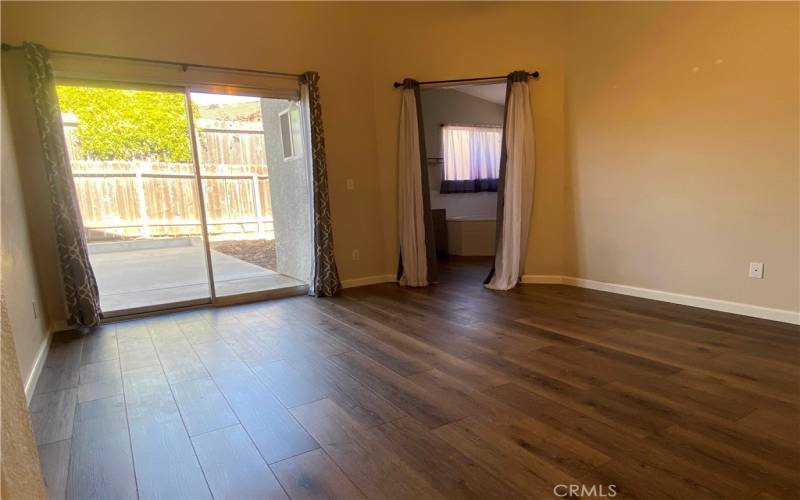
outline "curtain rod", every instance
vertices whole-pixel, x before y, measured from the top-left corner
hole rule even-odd
[[[494,76],[490,77],[485,77],[461,79],[440,80],[434,81],[425,81],[417,82],[421,85],[437,84],[448,83],[459,83],[476,81],[497,80],[503,80],[507,78],[507,76]],[[534,71],[528,73],[529,78],[538,79],[539,75],[539,71]],[[394,82],[393,86],[396,88],[403,86],[403,82]]]
[[[57,50],[48,50],[52,53],[66,55],[107,59],[123,61],[149,63],[180,66],[184,72],[191,68],[205,69],[248,73],[290,78],[301,78],[299,74],[251,69],[190,63],[164,60],[131,57],[101,54],[69,51]],[[2,43],[2,50],[18,50],[24,47],[20,45],[13,45]]]

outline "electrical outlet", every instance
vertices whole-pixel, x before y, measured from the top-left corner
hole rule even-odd
[[[749,277],[752,278],[763,279],[763,272],[764,268],[763,263],[757,262],[751,262],[749,266]]]
[[[358,249],[352,251],[352,260],[355,261],[359,261],[360,259],[360,253]]]
[[[37,302],[34,300],[33,302],[32,300],[32,305],[33,315],[34,319],[38,319],[39,315]]]
[[[347,179],[346,182],[346,189],[349,190],[354,190],[355,188],[354,179]]]

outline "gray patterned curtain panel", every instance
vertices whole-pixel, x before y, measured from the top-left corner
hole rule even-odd
[[[31,89],[48,182],[56,235],[57,248],[60,260],[65,298],[71,324],[79,326],[93,326],[99,323],[101,316],[97,283],[90,264],[80,211],[67,152],[53,74],[47,49],[39,45],[26,43],[24,47]]]
[[[321,106],[318,86],[319,76],[316,72],[305,72],[301,78],[301,95],[304,101],[310,126],[310,141],[313,207],[314,213],[314,265],[308,294],[316,296],[332,296],[339,292],[341,285],[335,261],[331,220],[325,148]]]

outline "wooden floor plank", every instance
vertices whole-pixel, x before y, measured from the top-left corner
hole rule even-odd
[[[75,499],[124,498],[137,498],[137,491],[124,400],[121,395],[78,404],[74,435],[71,445],[67,498]]]
[[[542,498],[552,495],[553,487],[558,484],[572,484],[578,481],[564,471],[545,462],[521,447],[505,440],[489,428],[471,418],[467,418],[435,429],[434,434],[493,474],[502,478],[521,495]]]
[[[193,436],[237,424],[238,420],[214,382],[211,378],[204,378],[185,381],[172,385],[172,390],[189,434]]]
[[[436,397],[435,393],[389,371],[380,365],[357,353],[346,353],[332,358],[332,362],[385,398],[391,400],[406,413],[413,416],[432,428],[438,427],[466,416],[454,408],[450,407]]]
[[[664,447],[668,446],[677,455],[699,464],[722,475],[757,486],[759,490],[768,492],[779,497],[789,498],[796,495],[800,488],[800,477],[797,472],[798,460],[793,460],[783,466],[772,464],[743,450],[718,441],[708,436],[676,426],[648,438]]]
[[[37,437],[37,446],[72,438],[73,426],[78,394],[77,388],[57,391],[36,395],[31,399],[30,410],[31,420],[35,436]]]
[[[246,433],[240,425],[235,425],[196,436],[192,438],[198,456],[215,499],[276,499],[287,498],[286,494]]]
[[[402,375],[408,375],[428,370],[430,366],[392,346],[381,341],[342,321],[340,315],[321,304],[298,304],[293,306],[301,314],[316,328],[325,333],[334,336],[341,342],[353,349],[379,362],[385,366]]]
[[[328,390],[320,381],[313,378],[301,369],[294,368],[295,362],[286,360],[279,360],[271,362],[259,364],[252,369],[262,382],[275,393],[284,405],[289,408],[322,399],[328,395]]]
[[[197,347],[198,354],[244,428],[253,440],[260,453],[269,464],[318,448],[318,444],[297,422],[283,405],[258,379],[240,359],[227,347],[214,343],[207,343]]]
[[[173,384],[185,381],[208,377],[208,374],[199,358],[197,356],[189,343],[182,336],[176,339],[178,340],[155,344],[159,359],[169,382]]]
[[[492,498],[513,498],[518,495],[511,487],[501,481],[438,437],[423,425],[409,416],[382,425],[370,431],[371,435],[386,448],[391,449],[418,473],[423,476],[444,496],[479,499]]]
[[[317,449],[273,464],[272,468],[281,483],[292,499],[345,500],[363,500],[365,497],[328,456],[323,450]]]
[[[369,388],[364,384],[349,375],[346,370],[339,367],[329,358],[323,363],[311,367],[323,377],[329,390],[328,398],[334,402],[363,427],[373,427],[402,417],[406,414],[394,404]]]
[[[110,337],[114,340],[115,356],[111,358],[100,361],[95,361],[91,363],[84,363],[80,370],[80,375],[78,389],[78,402],[84,402],[109,397],[123,393],[122,383],[122,378],[119,359],[116,354],[116,337],[113,335],[106,335],[102,338]],[[85,341],[84,352],[84,361],[86,361],[86,347],[92,344],[91,337],[88,337]]]
[[[208,488],[177,406],[160,366],[126,372],[124,376],[125,395],[130,436],[139,494],[144,498],[212,498]]]
[[[547,461],[557,464],[573,475],[585,474],[587,470],[607,462],[611,459],[601,452],[572,437],[569,433],[562,432],[559,427],[546,424],[531,418],[527,415],[480,392],[475,391],[448,375],[434,370],[414,376],[414,380],[427,387],[435,387],[450,401],[460,407],[466,408],[471,417],[487,426],[500,435]]]
[[[47,490],[49,499],[58,500],[66,499],[66,490],[69,468],[69,459],[71,448],[71,439],[68,439],[38,446],[38,451],[42,474]]]
[[[35,394],[40,394],[78,387],[84,337],[80,333],[66,332],[59,335],[52,341],[50,349],[36,387]]]
[[[219,386],[239,420],[252,438],[262,455],[269,464],[320,447],[317,443],[294,419],[273,395],[254,377],[243,377],[222,375],[216,379]]]
[[[325,451],[342,469],[367,497],[404,500],[410,498],[438,498],[442,496],[422,477],[418,474],[393,452],[385,448],[358,427],[357,423],[348,417],[346,413],[331,400],[327,399],[294,408],[292,412],[320,443]]]
[[[81,366],[79,374],[79,384],[82,385],[109,379],[116,379],[121,375],[120,365],[118,359],[112,359],[110,360],[102,361]]]
[[[796,445],[800,444],[800,419],[797,418],[797,410],[791,407],[785,406],[773,406],[766,408],[759,408],[737,422],[737,425],[745,429],[754,430],[769,436],[774,440],[778,442],[787,441]]]
[[[631,474],[639,468],[654,468],[667,470],[689,482],[701,482],[696,478],[702,478],[702,490],[709,489],[719,496],[731,498],[738,497],[744,492],[753,491],[753,487],[737,479],[718,474],[696,463],[689,462],[684,458],[675,455],[669,447],[663,447],[652,441],[621,433],[614,428],[585,414],[533,393],[513,384],[509,384],[489,391],[491,395],[523,412],[534,419],[567,433],[573,438],[578,439],[594,449],[600,450],[612,459],[623,459],[627,457],[633,460],[636,466],[630,470]]]
[[[84,342],[82,356],[82,364],[88,364],[111,360],[118,359],[118,348],[116,334],[116,328],[112,326],[103,326],[93,330],[92,335],[85,337]]]
[[[120,343],[120,353],[119,351],[121,369],[123,373],[129,371],[156,366],[161,366],[155,348],[149,339],[144,342],[130,341],[125,344]]]
[[[102,326],[88,333],[72,332],[55,335],[30,407],[45,478],[53,498],[209,498],[403,498],[553,498],[556,484],[616,487],[616,498],[758,498],[764,500],[800,497],[800,327],[560,285],[522,285],[501,294],[481,286],[490,262],[481,258],[452,258],[441,261],[440,284],[425,288],[402,288],[390,283],[344,290],[339,298],[297,297],[230,307],[189,310]]]

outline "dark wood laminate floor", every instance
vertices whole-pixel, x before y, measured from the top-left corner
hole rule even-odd
[[[552,498],[555,485],[615,486],[618,498],[797,498],[800,493],[800,334],[799,327],[564,286],[524,285],[508,293],[490,292],[480,285],[486,269],[481,260],[444,260],[441,285],[415,291],[388,284],[348,290],[336,299],[293,298],[243,306],[194,311],[105,326],[87,334],[59,334],[53,343],[30,407],[44,473],[52,498],[348,498]]]

